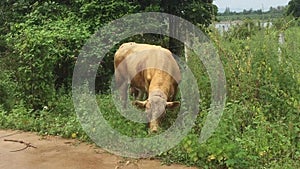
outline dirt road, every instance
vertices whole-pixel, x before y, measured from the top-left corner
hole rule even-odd
[[[20,131],[0,130],[0,169],[197,169],[189,167],[177,165],[166,166],[161,164],[158,160],[145,160],[127,159],[113,155],[91,145],[74,140],[63,139],[59,137],[49,136],[39,136],[33,133],[24,132]],[[27,143],[30,143],[26,149],[21,149],[25,148]],[[18,141],[20,142],[13,142]]]

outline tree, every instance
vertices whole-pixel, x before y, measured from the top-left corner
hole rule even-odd
[[[136,0],[134,1],[140,5],[142,10],[148,9],[154,5],[159,6],[158,11],[168,13],[177,16],[181,17],[193,23],[193,24],[200,25],[203,29],[208,27],[212,22],[212,21],[217,14],[218,11],[216,6],[212,4],[213,0],[176,0],[178,1],[170,0],[156,0],[152,3],[149,3],[149,1],[141,0],[143,1]],[[168,48],[175,54],[179,56],[183,54],[183,44],[172,38],[170,38],[169,41],[169,46]],[[173,22],[174,22],[173,18],[169,18],[170,32],[171,35],[178,34],[179,31],[183,31],[178,28],[172,26],[174,26]],[[156,10],[158,9],[156,8],[151,8]]]
[[[226,7],[225,12],[224,10],[224,15],[230,15],[231,12],[229,7]]]
[[[287,13],[288,15],[292,15],[297,18],[299,18],[300,16],[300,0],[291,0],[288,4],[288,8]]]

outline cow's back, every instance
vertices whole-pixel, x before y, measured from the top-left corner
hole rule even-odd
[[[133,54],[138,53],[142,53],[143,51],[152,50],[160,50],[166,52],[170,52],[171,55],[171,53],[170,51],[159,46],[146,44],[140,44],[133,42],[130,42],[122,44],[116,52],[114,58],[115,64],[115,68],[127,57],[132,55]]]
[[[173,96],[176,92],[178,83],[181,79],[180,71],[178,66],[170,51],[166,49],[159,46],[144,44],[140,44],[132,42],[121,45],[115,55],[115,68],[123,79],[131,83],[131,85],[139,89],[148,93],[152,90],[156,90],[157,89],[161,90],[169,97],[168,100],[171,100]]]

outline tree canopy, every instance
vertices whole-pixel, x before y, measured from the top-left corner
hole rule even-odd
[[[299,18],[300,16],[300,0],[292,0],[288,3],[288,7],[287,14],[290,15],[290,14],[297,18]]]
[[[187,0],[156,0],[152,1],[142,0],[112,0],[108,1],[98,0],[40,0],[42,1],[30,0],[23,1],[17,0],[6,0],[0,2],[0,10],[1,14],[0,23],[0,48],[1,58],[0,71],[6,70],[10,72],[13,81],[17,83],[15,90],[17,91],[19,98],[24,98],[25,104],[32,108],[37,109],[42,105],[47,105],[55,95],[56,91],[62,88],[70,88],[71,84],[73,70],[75,62],[81,48],[89,37],[93,34],[102,26],[111,21],[131,13],[144,12],[151,11],[164,12],[179,16],[204,27],[208,27],[217,11],[211,0],[203,0],[199,1]],[[99,74],[96,80],[97,86],[96,91],[104,92],[108,90],[110,78],[113,73],[113,58],[111,54],[110,56],[105,58],[99,68]]]

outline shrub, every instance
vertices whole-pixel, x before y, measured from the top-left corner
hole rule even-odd
[[[12,73],[10,73],[7,71],[2,70],[2,72],[0,68],[0,80],[1,78],[0,85],[0,105],[2,105],[4,110],[9,111],[11,111],[16,101],[16,90],[17,86],[15,82],[14,82],[12,77],[11,76]]]
[[[10,70],[12,72],[18,87],[17,90],[21,95],[18,97],[24,99],[26,108],[41,109],[43,105],[47,105],[49,100],[52,100],[55,94],[56,89],[64,85],[66,87],[70,87],[73,68],[75,61],[75,56],[78,55],[78,51],[89,34],[85,25],[78,22],[74,14],[63,7],[54,2],[46,2],[41,5],[33,5],[31,13],[25,16],[26,20],[24,22],[16,23],[12,23],[11,32],[6,35],[6,40],[9,51],[13,51],[7,57]],[[58,18],[56,13],[62,14]],[[62,18],[67,15],[69,17]]]

